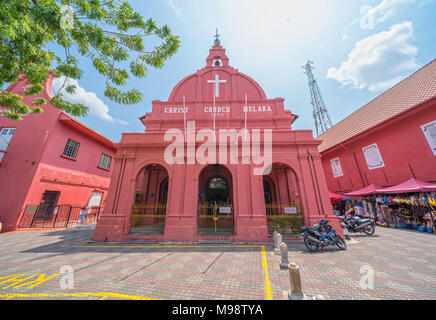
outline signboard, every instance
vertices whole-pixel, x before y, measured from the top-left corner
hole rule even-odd
[[[231,212],[231,207],[219,207],[219,213],[222,214],[230,214]]]
[[[436,120],[429,123],[422,125],[421,128],[427,140],[429,145],[432,150],[434,156],[435,155],[436,157]]]
[[[287,214],[297,214],[297,208],[295,207],[285,207],[284,209],[284,213]]]
[[[378,148],[377,144],[372,144],[372,145],[362,148],[368,167],[370,170],[382,167],[384,167],[384,163]]]
[[[338,177],[343,176],[343,172],[340,163],[339,158],[337,158],[330,160],[330,161],[334,177]]]

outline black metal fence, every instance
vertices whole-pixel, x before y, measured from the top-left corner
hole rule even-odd
[[[18,228],[68,228],[82,224],[89,224],[97,222],[101,211],[101,207],[92,207],[86,208],[79,206],[70,205],[32,204],[27,204],[20,221]]]

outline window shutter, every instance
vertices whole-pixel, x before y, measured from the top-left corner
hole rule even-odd
[[[421,128],[433,153],[433,155],[436,155],[436,120],[421,126]]]
[[[337,158],[330,160],[330,161],[334,177],[338,177],[343,176],[343,172],[340,163],[339,158]]]
[[[100,206],[102,197],[102,193],[100,192],[92,192],[92,193],[87,206],[88,207]]]
[[[377,144],[375,144],[362,148],[367,164],[367,165],[370,170],[378,168],[384,167],[384,163],[378,148]]]

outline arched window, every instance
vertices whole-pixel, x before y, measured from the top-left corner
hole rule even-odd
[[[208,180],[206,187],[206,201],[209,202],[228,202],[229,200],[229,190],[228,185],[226,180],[218,176],[217,177],[213,177]]]

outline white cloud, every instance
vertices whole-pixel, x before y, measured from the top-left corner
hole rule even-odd
[[[396,13],[398,9],[398,7],[404,4],[410,4],[416,2],[416,0],[382,0],[377,6],[373,7],[369,6],[365,6],[361,7],[361,13],[363,13],[361,20],[361,27],[373,29],[375,24],[385,21]]]
[[[87,91],[77,83],[79,82],[75,79],[69,79],[67,84],[76,86],[76,91],[74,95],[70,94],[63,89],[62,90],[63,98],[67,101],[74,103],[79,103],[84,105],[89,108],[89,113],[98,117],[102,119],[113,123],[116,122],[127,125],[128,123],[122,120],[115,118],[109,114],[109,107],[93,92]],[[55,78],[52,85],[52,93],[53,95],[62,87],[65,78],[61,77],[62,78]]]
[[[344,85],[348,85],[354,88],[362,89],[366,88],[371,91],[384,90],[388,89],[419,68],[417,60],[418,48],[410,43],[414,36],[413,27],[412,23],[408,21],[403,22],[392,26],[389,30],[374,34],[357,42],[351,51],[348,56],[348,60],[344,61],[339,68],[332,67],[327,70],[327,77],[336,80]]]
[[[182,14],[181,10],[177,7],[175,5],[173,0],[168,0],[167,3],[168,6],[175,12],[177,16],[181,17],[182,15]]]

